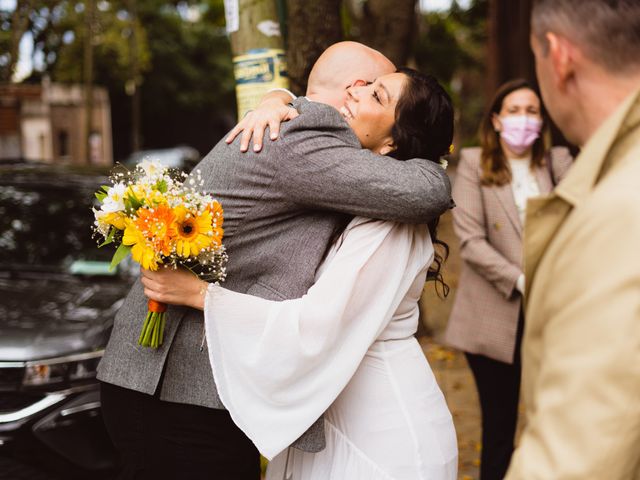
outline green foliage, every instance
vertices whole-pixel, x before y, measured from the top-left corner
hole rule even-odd
[[[468,9],[462,9],[455,0],[448,11],[427,12],[420,19],[418,33],[414,47],[416,65],[422,71],[431,73],[445,85],[451,95],[457,110],[456,121],[456,145],[460,147],[475,143],[477,130],[485,103],[486,60],[488,0],[474,0]]]
[[[225,29],[224,0],[175,1],[167,0],[96,0],[93,27],[93,42],[94,84],[107,87],[111,99],[114,151],[116,159],[123,159],[131,150],[131,93],[135,84],[140,90],[142,136],[144,148],[156,148],[187,144],[194,146],[204,153],[224,134],[235,109],[234,83],[230,47]],[[79,83],[83,81],[83,61],[87,28],[85,0],[29,0],[31,8],[27,30],[34,38],[34,53],[41,61],[34,62],[35,70],[28,81],[38,81],[46,73],[54,82]],[[11,11],[0,13],[0,45],[3,51],[11,44]],[[134,31],[137,55],[133,55],[131,35]],[[0,75],[5,58],[0,54]],[[138,15],[130,15],[132,6]],[[137,69],[138,78],[132,78]]]
[[[122,244],[120,244],[113,256],[110,264],[109,271],[113,271],[117,266],[121,262],[130,254],[132,247]]]

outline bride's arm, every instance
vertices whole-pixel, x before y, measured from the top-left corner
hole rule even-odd
[[[280,123],[294,119],[299,115],[297,110],[288,104],[297,97],[289,92],[281,89],[268,92],[261,100],[258,106],[253,110],[248,112],[229,133],[225,140],[227,144],[231,143],[241,133],[240,148],[242,152],[247,152],[251,138],[253,137],[253,150],[258,153],[262,148],[262,144],[265,130],[268,126],[270,132],[269,139],[276,140],[279,135]]]

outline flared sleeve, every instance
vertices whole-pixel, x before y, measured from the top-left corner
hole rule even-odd
[[[213,285],[209,286],[205,299],[205,322],[209,355],[219,395],[237,426],[242,429],[266,458],[270,459],[285,449],[305,432],[333,402],[352,377],[370,346],[385,328],[418,275],[424,275],[433,257],[433,249],[426,226],[406,225],[356,218],[349,225],[339,247],[325,263],[322,272],[316,282],[303,297],[293,300],[273,301],[235,292]]]

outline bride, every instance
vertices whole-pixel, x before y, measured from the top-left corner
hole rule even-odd
[[[335,480],[417,479],[426,480],[454,480],[457,473],[457,446],[453,421],[442,393],[414,335],[418,324],[418,301],[429,269],[439,279],[440,256],[434,261],[435,226],[399,224],[356,217],[338,237],[318,270],[315,283],[301,299],[270,301],[204,282],[185,270],[141,271],[146,296],[155,300],[204,310],[207,344],[219,395],[235,422],[270,461],[266,479]],[[409,69],[401,69],[366,85],[350,87],[341,113],[363,146],[401,160],[419,157],[436,160],[448,152],[453,130],[453,111],[450,99],[434,78]],[[323,451],[313,454],[288,447],[324,413],[327,444]],[[400,187],[388,195],[401,194]]]

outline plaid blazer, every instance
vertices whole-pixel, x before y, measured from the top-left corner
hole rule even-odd
[[[480,147],[461,149],[459,162],[453,188],[453,197],[458,207],[453,210],[454,230],[460,242],[460,250],[463,264],[453,307],[445,334],[446,343],[463,351],[483,355],[507,363],[513,363],[517,327],[521,304],[521,296],[515,288],[517,279],[522,272],[522,226],[515,203],[511,184],[500,186],[485,186],[481,184]],[[551,160],[556,183],[564,177],[573,161],[568,149],[554,146],[546,157]],[[549,169],[545,166],[534,170],[541,194],[548,194],[553,187]]]

